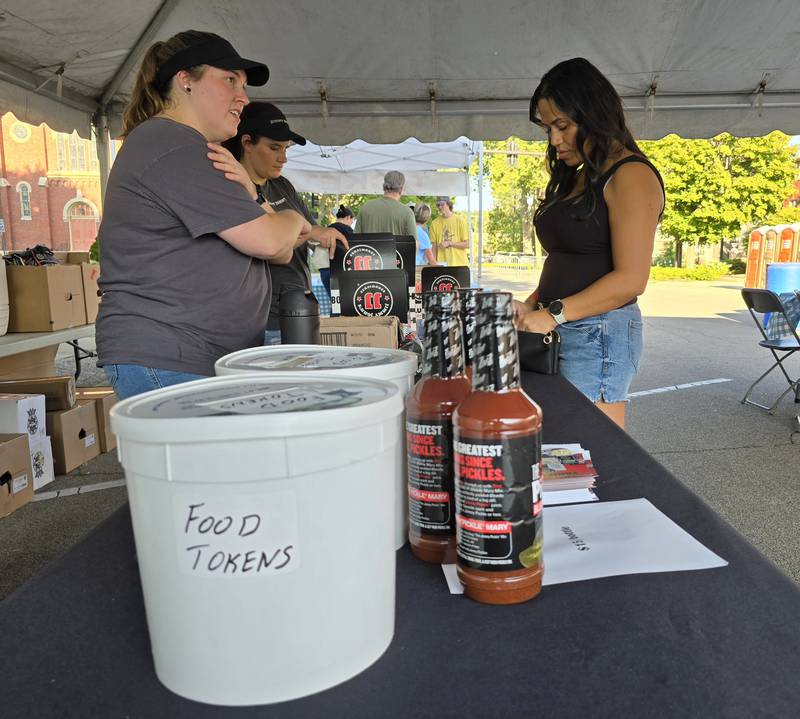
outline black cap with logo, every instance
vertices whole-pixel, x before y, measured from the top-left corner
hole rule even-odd
[[[260,86],[266,84],[269,77],[269,70],[264,63],[242,58],[232,45],[225,39],[218,37],[214,37],[180,50],[162,64],[157,71],[155,81],[156,86],[160,88],[166,88],[171,78],[179,71],[202,65],[208,65],[227,70],[242,70],[246,73],[248,86]]]
[[[281,141],[292,141],[299,145],[305,145],[307,139],[292,131],[285,116],[280,109],[270,102],[254,101],[246,106],[242,112],[238,132],[239,136],[253,131],[272,140]]]

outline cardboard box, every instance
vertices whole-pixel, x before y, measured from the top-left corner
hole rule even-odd
[[[77,401],[94,401],[95,406],[101,453],[113,450],[117,445],[116,438],[111,430],[110,419],[110,408],[119,401],[117,396],[110,387],[98,387],[94,388],[79,388],[76,392]]]
[[[88,324],[94,324],[99,309],[100,297],[98,282],[100,271],[100,264],[90,262],[90,252],[68,252],[58,251],[53,253],[56,259],[62,264],[80,266],[82,275],[83,291]]]
[[[87,324],[81,268],[76,266],[54,265],[46,266],[7,266],[10,311],[9,332],[40,332],[64,329]]]
[[[45,410],[50,411],[68,409],[74,406],[76,401],[75,388],[75,381],[73,375],[61,375],[63,376],[36,377],[20,379],[0,379],[0,393],[24,394],[28,395],[41,394],[45,395]]]
[[[12,433],[14,434],[0,434],[0,517],[4,517],[31,501],[33,494],[32,472],[28,438],[27,434]]]
[[[91,253],[88,251],[70,251],[66,252],[62,251],[55,251],[53,254],[58,260],[64,264],[78,265],[84,263],[91,263]]]
[[[398,349],[399,322],[397,317],[342,317],[320,318],[320,345],[327,345],[361,347],[377,347],[393,349]]]
[[[23,433],[29,435],[33,439],[43,438],[46,434],[45,397],[41,394],[34,395],[5,393],[0,395],[0,433]]]
[[[51,346],[19,353],[9,356],[0,358],[0,374],[4,379],[55,376],[57,372],[55,365],[55,359],[59,345]]]
[[[50,436],[37,440],[30,440],[30,457],[33,481],[33,490],[35,491],[54,481],[55,477],[52,449]]]
[[[96,414],[93,402],[78,403],[73,409],[46,413],[47,433],[51,439],[55,474],[66,474],[87,461],[99,455],[100,451]]]
[[[81,263],[81,268],[85,305],[88,324],[94,324],[98,313],[100,301],[100,292],[98,282],[100,271],[100,264]]]

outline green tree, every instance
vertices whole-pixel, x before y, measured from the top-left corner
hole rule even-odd
[[[357,215],[360,209],[366,201],[382,195],[351,194],[335,195],[318,195],[304,192],[300,194],[307,206],[317,213],[319,225],[326,226],[335,221],[335,215],[340,204],[347,206]],[[401,201],[405,204],[427,203],[433,211],[432,218],[437,216],[434,196],[408,196],[404,195]]]
[[[548,181],[548,175],[544,155],[546,144],[542,142],[529,142],[514,138],[501,142],[486,142],[484,146],[485,154],[484,171],[491,183],[494,208],[490,211],[487,225],[488,249],[494,252],[523,252],[539,254],[533,224],[533,213]]]
[[[665,182],[667,201],[660,232],[675,242],[676,264],[680,264],[682,242],[691,242],[700,244],[720,242],[738,237],[748,228],[762,223],[766,218],[780,209],[793,190],[793,183],[797,175],[794,150],[789,145],[789,138],[778,131],[766,136],[754,138],[736,138],[727,134],[706,140],[688,140],[671,135],[658,141],[640,143],[643,150],[660,170]]]

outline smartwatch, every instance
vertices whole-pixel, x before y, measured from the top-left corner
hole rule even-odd
[[[558,325],[564,324],[567,320],[563,313],[564,306],[562,300],[554,300],[546,308]]]

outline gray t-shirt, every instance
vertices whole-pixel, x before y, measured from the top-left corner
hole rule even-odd
[[[215,233],[254,220],[265,213],[241,185],[226,179],[209,161],[206,138],[189,127],[164,118],[151,118],[137,127],[124,142],[111,171],[100,230],[101,274],[99,283],[103,296],[96,324],[99,364],[131,364],[213,376],[215,360],[230,352],[262,344],[271,293],[268,263],[241,253]]]

